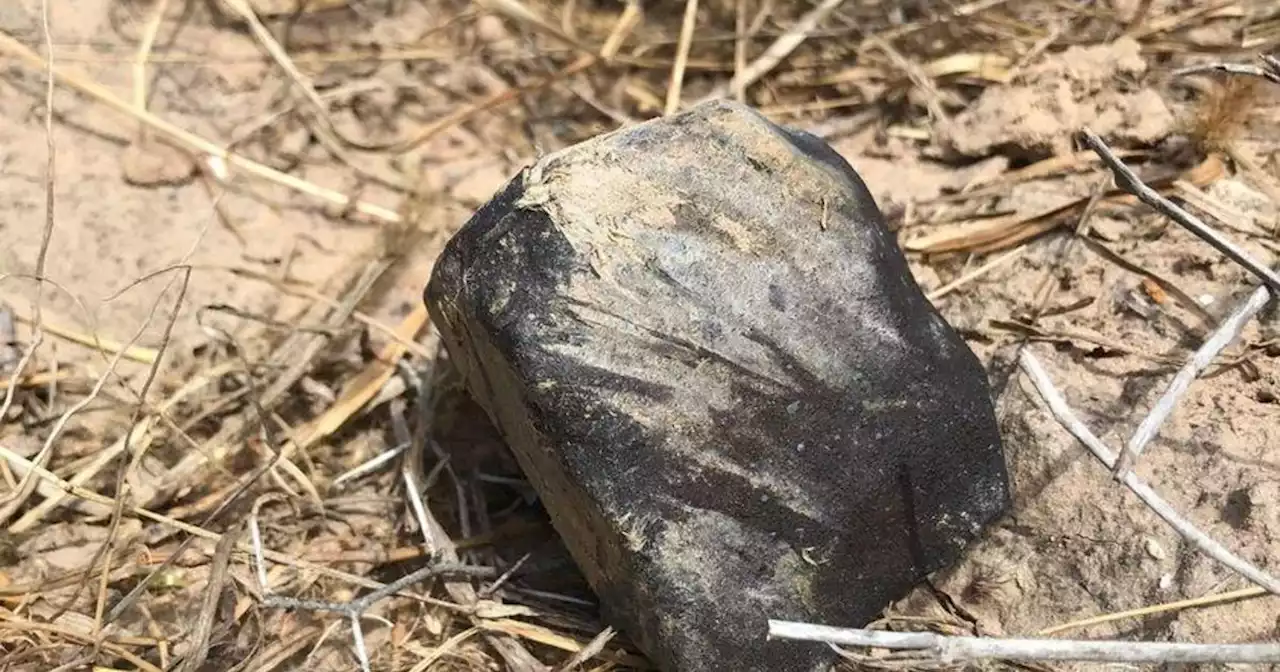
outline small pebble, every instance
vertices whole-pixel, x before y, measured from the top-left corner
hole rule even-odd
[[[500,17],[492,15],[485,15],[476,20],[475,27],[475,34],[478,39],[485,43],[494,43],[508,38],[509,34],[503,21]]]
[[[1144,542],[1144,547],[1149,556],[1156,560],[1161,561],[1165,560],[1167,555],[1162,546],[1155,540],[1151,538],[1146,538]]]

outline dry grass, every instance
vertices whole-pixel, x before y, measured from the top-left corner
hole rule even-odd
[[[405,12],[401,2],[330,2],[297,12],[271,10],[280,3],[228,0],[215,22],[206,2],[176,0],[140,4],[118,0],[141,28],[104,52],[100,45],[50,44],[0,33],[0,61],[72,92],[135,123],[138,143],[164,140],[190,155],[201,182],[216,195],[268,183],[312,200],[336,220],[382,227],[382,236],[365,250],[347,251],[326,285],[316,286],[247,267],[200,268],[185,260],[157,271],[184,289],[194,270],[275,288],[283,308],[269,315],[230,306],[191,306],[210,337],[197,348],[168,334],[147,347],[44,318],[39,303],[18,313],[23,357],[1,369],[0,485],[0,669],[270,670],[351,668],[357,664],[347,621],[328,613],[265,607],[265,594],[345,603],[435,559],[507,572],[524,556],[541,557],[554,536],[504,453],[446,368],[436,366],[436,341],[418,296],[425,277],[399,278],[409,249],[435,249],[475,202],[459,202],[425,170],[445,139],[466,146],[500,143],[521,160],[713,96],[739,96],[777,119],[827,136],[882,141],[959,170],[967,162],[949,151],[949,125],[986,92],[1010,85],[1049,54],[1129,36],[1179,64],[1247,53],[1234,40],[1205,44],[1207,26],[1253,26],[1248,2],[1140,3],[1133,16],[1112,12],[1108,3],[970,1],[942,13],[900,14],[877,2],[717,0],[659,3],[428,0],[432,24],[412,42],[371,45],[357,40],[295,46],[282,36],[290,24]],[[361,620],[367,656],[374,670],[626,670],[645,666],[628,643],[605,628],[574,570],[562,559],[549,569],[521,567],[505,579],[433,577],[372,605]],[[912,259],[936,262],[942,282],[929,288],[939,301],[1019,259],[1030,244],[1052,234],[1080,238],[1111,262],[1142,275],[1167,300],[1204,313],[1174,282],[1125,260],[1083,226],[1094,207],[1125,208],[1137,201],[1114,190],[1051,207],[994,214],[983,202],[1033,180],[1063,180],[1099,169],[1088,153],[1043,155],[1011,148],[1017,163],[944,196],[907,203],[897,219]],[[148,73],[188,64],[215,71],[259,63],[284,101],[232,136],[201,135],[148,109]],[[1208,186],[1229,172],[1260,93],[1254,81],[1229,79],[1197,95],[1188,127],[1193,156],[1172,157],[1155,146],[1123,146],[1122,156],[1151,159],[1152,184],[1168,194]],[[304,177],[277,143],[288,123],[304,128],[328,166],[362,188],[355,190]],[[230,51],[165,40],[185,20],[257,41],[260,52]],[[1046,332],[1033,323],[1019,323],[1019,338],[1106,344],[1137,359],[1150,354],[1081,333]],[[1211,597],[1062,623],[1044,634],[1210,603]],[[131,68],[135,86],[128,94],[96,82],[83,65]],[[965,619],[950,613],[928,622],[888,616],[883,626],[960,631]],[[77,428],[90,407],[113,416],[109,437]],[[400,90],[407,72],[423,75],[412,95],[361,98],[359,91]],[[333,66],[362,67],[357,81],[315,84]],[[871,669],[901,669],[901,662],[856,654],[850,663]],[[72,562],[25,552],[35,538],[43,552],[79,548]],[[59,218],[53,199],[36,277]],[[390,297],[416,306],[396,317],[378,310]],[[169,296],[169,328],[184,307],[183,290]],[[115,373],[121,359],[146,365],[138,374]],[[256,542],[266,549],[262,576],[251,560]],[[405,490],[414,483],[427,495],[418,507]],[[1257,597],[1255,590],[1227,592],[1221,601]],[[254,543],[244,521],[253,518],[262,532]],[[201,219],[224,217],[217,200]],[[84,351],[62,363],[58,353],[83,346]],[[355,129],[354,118],[380,118]]]
[[[1196,108],[1189,125],[1188,134],[1194,139],[1204,152],[1228,152],[1235,146],[1246,129],[1247,123],[1255,112],[1266,83],[1256,78],[1234,77],[1213,85]]]

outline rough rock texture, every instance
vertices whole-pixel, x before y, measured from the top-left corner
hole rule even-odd
[[[864,183],[842,158],[815,137],[777,127],[746,107],[719,102],[600,137],[544,158],[515,178],[449,242],[426,289],[426,299],[452,358],[512,448],[610,618],[665,671],[797,671],[823,669],[833,657],[825,646],[765,640],[768,617],[860,626],[929,572],[949,563],[1009,501],[1005,467],[984,372],[972,353],[923,297]]]

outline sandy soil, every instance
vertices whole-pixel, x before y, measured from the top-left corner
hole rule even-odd
[[[1055,422],[1013,363],[1019,347],[1031,347],[1085,421],[1114,449],[1124,442],[1204,333],[1252,288],[1246,273],[1185,232],[1142,207],[1111,204],[1092,213],[1092,241],[1177,287],[1201,307],[1191,309],[1081,240],[1049,235],[1024,246],[1016,258],[936,300],[990,369],[1016,492],[1016,508],[955,568],[886,613],[892,617],[927,616],[960,632],[1021,636],[1080,618],[1247,587],[1244,581],[1191,547],[1120,486]],[[203,307],[229,305],[247,314],[285,319],[303,304],[219,269],[242,267],[324,288],[338,267],[382,254],[386,227],[352,221],[304,196],[237,175],[225,185],[209,180],[194,159],[141,136],[136,122],[62,88],[56,92],[56,218],[46,271],[59,285],[45,294],[45,317],[54,324],[127,342],[165,296],[138,343],[157,347],[175,296],[171,272],[133,285],[137,278],[188,260],[197,267],[174,327],[170,367],[181,374],[214,336],[198,322]],[[909,241],[979,211],[1028,215],[1091,196],[1107,178],[1090,163],[1039,180],[1001,182],[1008,171],[1076,151],[1073,130],[1087,124],[1113,143],[1177,159],[1196,95],[1154,66],[1133,40],[1054,50],[1028,64],[1011,84],[993,85],[926,139],[878,126],[834,139]],[[1272,574],[1280,573],[1280,375],[1270,313],[1232,352],[1253,365],[1221,368],[1196,384],[1139,463],[1138,474],[1205,532]],[[536,150],[533,141],[499,150],[505,131],[521,126],[513,113],[497,113],[450,132],[394,163],[356,151],[353,163],[412,185],[430,202],[420,236],[365,308],[375,317],[394,322],[416,304],[439,243]],[[270,65],[228,55],[257,53],[252,37],[199,9],[175,40],[203,62],[153,65],[149,110],[206,138],[230,139],[280,105],[284,80],[266,78]],[[42,76],[10,59],[0,60],[0,276],[0,299],[28,318],[35,292],[31,281],[43,231],[46,147]],[[468,69],[395,62],[374,72],[346,64],[307,67],[327,95],[348,97],[335,122],[350,133],[390,138],[422,125],[448,99],[436,91],[407,90],[412,79],[482,94],[502,84]],[[1229,233],[1259,259],[1275,263],[1276,187],[1273,96],[1267,93],[1234,147],[1262,167],[1261,172],[1236,171],[1200,190]],[[110,0],[53,2],[54,39],[66,67],[88,74],[126,100],[131,94],[130,57],[148,13],[142,7]],[[1280,638],[1280,598],[1265,597],[1082,628],[1066,636],[1231,642]],[[245,150],[307,179],[394,209],[405,194],[356,179],[297,124],[281,123]],[[300,22],[295,43],[396,44],[419,40],[440,18],[417,6],[403,6],[394,17]],[[6,569],[7,581],[74,566],[102,540],[52,527],[17,541],[13,553],[45,564]],[[937,289],[996,256],[912,254],[913,267],[926,290]],[[127,413],[94,413],[77,429],[68,458],[86,455],[127,428]],[[37,1],[0,2],[0,29],[33,46],[41,40]],[[51,351],[63,365],[101,371],[106,360],[82,347],[54,338]],[[204,318],[248,340],[264,332],[261,323],[221,314]],[[372,548],[403,532],[372,514],[366,521]],[[511,39],[501,26],[481,22],[472,37],[493,43]],[[1008,326],[1036,311],[1035,338]],[[352,465],[370,448],[328,449]],[[126,362],[121,371],[136,390],[144,367]],[[995,184],[994,193],[970,200],[954,194]],[[39,445],[0,433],[31,455]],[[532,560],[563,567],[551,551]],[[119,395],[103,407],[119,409],[128,396]]]
[[[1165,296],[1157,303],[1139,275],[1124,271],[1080,245],[1057,240],[1034,243],[1018,260],[939,301],[950,322],[967,331],[971,347],[988,363],[996,390],[1016,496],[1015,511],[938,587],[992,634],[1030,634],[1065,621],[1244,587],[1248,584],[1188,545],[1121,486],[1049,416],[1035,391],[1021,376],[1008,377],[1020,345],[991,325],[1046,305],[1037,326],[1055,342],[1030,344],[1074,407],[1101,438],[1116,450],[1123,445],[1205,329],[1205,324]],[[1280,555],[1275,498],[1280,456],[1275,449],[1280,415],[1273,391],[1276,364],[1266,353],[1254,349],[1255,376],[1238,369],[1221,371],[1196,383],[1139,464],[1139,475],[1205,531],[1250,561],[1275,572]],[[1001,143],[1058,154],[1071,151],[1068,130],[1086,124],[1111,137],[1156,140],[1174,131],[1178,116],[1159,84],[1119,94],[1098,93],[1119,78],[1146,70],[1133,42],[1120,42],[1104,47],[1068,51],[1028,70],[1026,85],[989,90],[970,111],[955,119],[964,152],[982,156]],[[1246,273],[1189,234],[1147,210],[1127,207],[1096,213],[1091,222],[1109,248],[1144,269],[1167,278],[1204,306],[1216,325],[1252,288]],[[1130,637],[1161,641],[1244,641],[1273,639],[1280,630],[1280,600],[1271,598],[1083,629],[1075,636]],[[1245,178],[1216,181],[1206,192],[1229,210],[1232,232],[1259,260],[1275,263],[1274,249],[1263,245],[1276,221],[1277,206]],[[1093,172],[1072,179],[1019,185],[1000,196],[997,208],[1036,211],[1089,195],[1099,183]],[[861,162],[856,154],[849,157],[872,184],[911,184],[918,173],[909,163]],[[926,291],[961,268],[953,261],[951,270],[917,267]],[[1271,339],[1273,316],[1246,331],[1242,342],[1254,345]],[[1264,142],[1243,142],[1244,150],[1264,155],[1275,150]],[[926,181],[914,198],[929,199],[939,195]],[[885,199],[900,200],[905,195],[880,192]],[[1051,284],[1045,299],[1042,278]]]

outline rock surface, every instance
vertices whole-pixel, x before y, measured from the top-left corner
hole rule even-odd
[[[548,156],[516,177],[448,243],[424,295],[455,364],[510,446],[611,619],[666,672],[823,670],[834,658],[827,646],[765,640],[767,618],[862,626],[931,571],[947,566],[1009,502],[1006,471],[984,371],[969,349],[924,298],[868,190],[850,166],[819,139],[777,126],[736,103],[718,102],[602,136]]]

